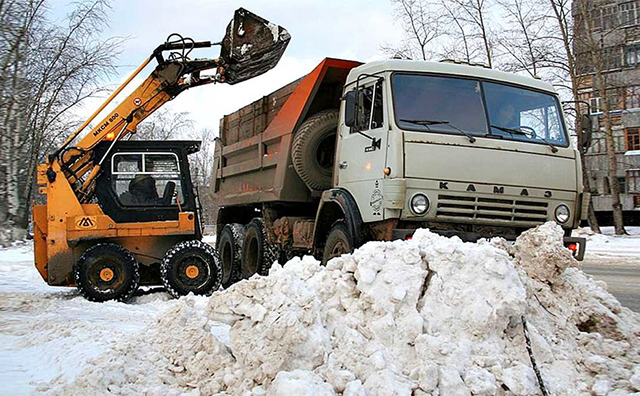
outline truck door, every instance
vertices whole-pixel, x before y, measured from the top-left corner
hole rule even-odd
[[[344,119],[340,119],[338,154],[336,161],[337,167],[335,185],[349,191],[355,199],[359,207],[364,222],[383,220],[382,200],[383,196],[382,187],[383,171],[386,165],[388,130],[388,122],[384,109],[384,92],[386,88],[382,79],[370,79],[360,84],[360,88],[358,116],[360,120],[360,133],[354,128],[347,127],[344,123]],[[362,135],[367,134],[370,138]]]

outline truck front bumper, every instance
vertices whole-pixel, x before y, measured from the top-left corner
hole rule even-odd
[[[564,246],[571,251],[573,257],[578,261],[582,261],[584,258],[586,247],[586,239],[578,237],[564,237],[563,240]],[[464,241],[469,242],[474,242],[483,237],[479,234],[466,232],[452,231],[441,231],[433,230],[434,233],[448,237],[457,236]],[[395,229],[393,232],[393,240],[400,239],[407,240],[405,239],[410,239],[415,231],[415,229]]]

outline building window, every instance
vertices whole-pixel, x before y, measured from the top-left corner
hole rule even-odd
[[[600,106],[601,98],[600,97],[596,97],[594,98],[590,98],[589,102],[590,104],[590,114],[594,114],[599,113],[602,111]]]
[[[591,23],[593,31],[594,30],[599,30],[602,28],[601,9],[595,9],[590,12],[591,16],[592,23]]]
[[[626,181],[625,177],[618,177],[617,180],[618,181],[619,193],[624,194],[626,194]]]
[[[638,15],[637,14],[637,4],[634,0],[630,2],[622,3],[619,6],[619,17],[621,27],[636,25],[638,23],[637,20]]]
[[[621,48],[616,46],[617,47],[608,47],[603,49],[602,54],[602,62],[603,70],[607,70],[618,69],[622,67]]]
[[[630,45],[625,47],[625,66],[630,67],[634,67],[640,64],[640,47],[639,43],[634,45]]]
[[[602,8],[602,24],[603,30],[607,30],[614,29],[618,27],[617,8],[616,6],[606,6]]]
[[[640,150],[640,128],[625,128],[626,144],[626,150],[629,151],[636,150]]]
[[[640,86],[628,86],[625,91],[625,109],[631,109],[640,108]]]

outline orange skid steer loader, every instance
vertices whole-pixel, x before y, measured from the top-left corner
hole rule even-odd
[[[167,102],[189,88],[212,83],[235,84],[265,73],[278,63],[290,39],[286,30],[240,8],[235,13],[221,42],[197,41],[173,34],[148,57],[122,85],[38,168],[37,181],[40,193],[46,195],[46,204],[33,206],[36,269],[50,286],[77,286],[82,295],[91,301],[126,300],[132,296],[140,285],[163,285],[172,295],[207,294],[234,281],[232,273],[224,273],[215,249],[201,240],[200,204],[189,173],[188,155],[199,150],[200,141],[130,141],[138,124]],[[133,79],[154,59],[158,64],[149,77],[89,132],[76,141],[78,136]],[[221,45],[220,56],[214,59],[190,59],[192,50]]]

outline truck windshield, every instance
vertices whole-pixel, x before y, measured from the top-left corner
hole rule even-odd
[[[393,91],[395,115],[398,126],[404,129],[459,134],[461,130],[471,135],[497,137],[505,139],[540,143],[566,147],[568,144],[557,100],[553,95],[497,83],[461,78],[396,73],[393,77]],[[433,125],[420,124],[409,122],[411,120],[442,120],[447,122]]]

